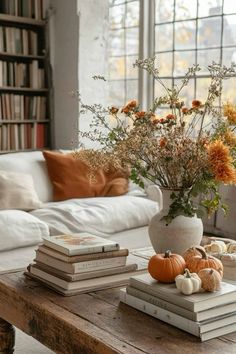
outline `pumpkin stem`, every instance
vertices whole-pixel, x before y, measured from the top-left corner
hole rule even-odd
[[[199,251],[202,257],[202,259],[208,259],[208,257],[206,251],[202,249],[199,247],[195,247],[195,249]]]
[[[209,274],[212,275],[214,271],[213,269],[210,269]]]
[[[188,268],[185,269],[186,278],[191,278],[191,276],[190,272]]]
[[[170,250],[166,250],[165,253],[164,258],[170,258],[171,252]]]

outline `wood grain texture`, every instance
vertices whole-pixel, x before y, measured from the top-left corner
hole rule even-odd
[[[0,318],[0,354],[11,354],[14,352],[15,338],[15,330],[11,324]]]
[[[188,354],[192,352],[196,354],[204,353],[211,354],[236,354],[236,334],[234,333],[202,343],[196,337],[138,311],[124,304],[119,304],[119,289],[113,289],[74,296],[69,298],[61,296],[31,280],[25,278],[21,272],[15,273],[0,275],[0,313],[2,317],[56,352],[63,354],[111,354],[115,353],[144,354],[155,354],[160,353],[164,354],[175,353]]]

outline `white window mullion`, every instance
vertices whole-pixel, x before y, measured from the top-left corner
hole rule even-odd
[[[155,1],[153,0],[145,1],[147,0],[140,0],[140,45],[139,58],[142,59],[154,56],[154,43],[155,37],[154,39],[155,30],[154,32],[155,20]],[[139,71],[139,101],[143,110],[149,109],[153,100],[153,78],[145,71],[141,69]]]

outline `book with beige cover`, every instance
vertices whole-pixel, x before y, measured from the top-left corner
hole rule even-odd
[[[43,237],[44,245],[48,247],[56,250],[64,254],[69,256],[86,254],[113,251],[119,250],[119,244],[113,241],[109,240],[87,233],[80,233],[76,234],[70,234],[47,237]]]

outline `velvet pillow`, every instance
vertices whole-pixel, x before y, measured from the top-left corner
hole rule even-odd
[[[96,172],[95,179],[91,180],[89,177],[90,172],[89,168],[84,161],[81,160],[72,153],[70,154],[62,154],[57,152],[47,151],[42,151],[47,165],[49,176],[53,185],[53,195],[54,201],[59,201],[68,199],[79,198],[103,196],[116,196],[124,194],[128,192],[128,172],[124,170],[111,170],[107,173],[101,168]]]

